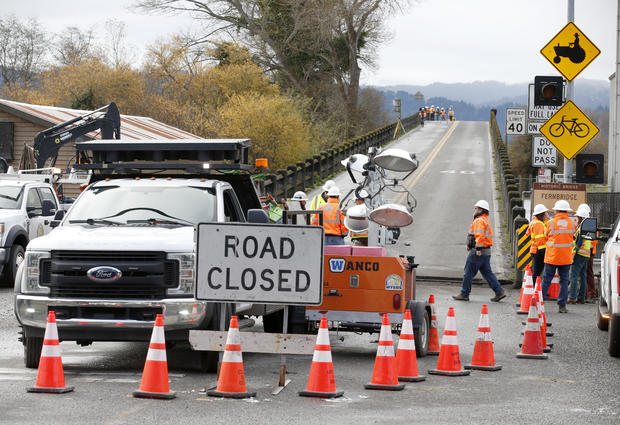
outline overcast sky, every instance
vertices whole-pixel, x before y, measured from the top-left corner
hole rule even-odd
[[[538,51],[567,23],[567,0],[421,0],[403,14],[394,17],[387,22],[393,37],[378,50],[377,70],[363,72],[362,83],[370,85],[384,85],[407,84],[422,85],[438,82],[450,83],[489,80],[517,83],[531,81],[535,75],[553,75],[558,73]],[[103,37],[104,21],[113,18],[126,22],[129,42],[134,46],[138,58],[148,44],[173,33],[190,29],[199,30],[199,25],[188,16],[167,16],[147,15],[131,10],[132,0],[0,0],[2,17],[12,13],[21,18],[33,17],[39,20],[48,31],[57,33],[69,26],[77,26],[83,29],[93,28]],[[617,15],[617,2],[613,0],[575,0],[575,23],[602,52],[577,78],[606,80],[615,71],[616,61]]]

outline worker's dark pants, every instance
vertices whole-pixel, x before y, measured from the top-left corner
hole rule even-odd
[[[546,249],[542,249],[537,251],[537,253],[532,255],[532,273],[533,283],[536,284],[536,278],[540,275],[542,280],[542,274],[544,267],[544,258]]]
[[[570,272],[571,264],[565,265],[553,265],[547,263],[545,266],[542,282],[542,288],[543,296],[547,297],[551,282],[557,270],[560,281],[560,289],[557,304],[561,306],[565,306],[567,301],[568,295],[569,276]]]
[[[587,285],[586,298],[597,298],[597,289],[595,285],[594,275],[593,270],[593,262],[595,256],[591,255],[588,262],[587,267]]]
[[[468,296],[471,291],[472,282],[479,270],[480,272],[496,295],[499,295],[504,292],[497,278],[491,269],[490,260],[490,255],[485,255],[477,256],[475,248],[469,251],[464,269],[464,273],[462,286],[461,295]]]

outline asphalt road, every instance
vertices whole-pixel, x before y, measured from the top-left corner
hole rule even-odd
[[[67,384],[75,386],[75,392],[61,395],[25,393],[25,387],[34,384],[36,372],[23,367],[15,320],[10,312],[12,303],[10,290],[4,289],[0,291],[2,318],[0,325],[0,394],[1,404],[0,423],[23,424],[41,423],[50,424],[82,423],[111,424],[198,423],[289,424],[293,421],[311,424],[340,423],[518,424],[531,423],[560,424],[617,424],[620,419],[620,359],[608,357],[605,347],[606,333],[595,328],[595,305],[569,306],[569,314],[557,315],[555,305],[548,303],[547,308],[555,336],[549,339],[555,344],[548,360],[522,360],[515,357],[519,349],[522,316],[515,314],[516,291],[510,291],[509,298],[499,304],[488,303],[496,363],[504,367],[498,372],[473,371],[469,377],[449,377],[428,375],[426,371],[436,366],[437,357],[424,357],[417,362],[421,374],[427,375],[426,382],[407,384],[403,392],[369,391],[362,387],[372,376],[377,336],[330,333],[337,388],[345,391],[344,397],[331,401],[298,397],[297,392],[305,388],[312,356],[288,356],[289,377],[293,380],[278,396],[271,396],[270,389],[278,381],[279,355],[243,353],[247,387],[258,394],[253,400],[223,400],[206,396],[203,390],[215,384],[215,375],[197,372],[195,357],[182,348],[168,349],[171,389],[177,392],[177,398],[169,401],[134,399],[129,394],[138,387],[147,348],[143,343],[98,343],[84,348],[68,342],[61,343]],[[450,297],[459,290],[455,284],[419,282],[418,295],[426,297],[431,293],[436,294],[439,324],[443,328],[448,307],[455,306],[461,362],[466,365],[471,359],[481,306],[493,294],[487,286],[475,286],[469,302],[454,302]]]

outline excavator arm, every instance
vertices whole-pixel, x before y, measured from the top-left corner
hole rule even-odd
[[[37,134],[34,141],[34,152],[37,168],[44,168],[47,160],[53,158],[50,166],[54,166],[60,148],[67,143],[72,141],[93,131],[100,130],[102,139],[120,139],[120,116],[116,103],[112,102],[110,104],[84,115],[72,119],[45,130]],[[95,114],[103,111],[107,111],[103,115],[93,116]]]

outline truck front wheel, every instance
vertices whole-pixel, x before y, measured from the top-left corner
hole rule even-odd
[[[13,245],[10,251],[10,256],[6,266],[5,272],[5,276],[7,281],[11,286],[14,284],[17,273],[19,266],[24,260],[24,249],[21,245],[17,244]]]
[[[30,337],[24,336],[24,360],[26,368],[38,368],[42,349],[43,342],[43,338],[37,337]]]
[[[215,351],[200,351],[200,370],[203,372],[212,373],[216,373],[217,371],[219,359],[219,352]],[[220,317],[222,305],[226,308],[225,319],[225,330],[228,330],[230,321],[232,314],[232,308],[230,304],[215,304],[215,310],[213,318],[209,324],[207,330],[220,331]]]
[[[611,356],[616,357],[620,357],[620,315],[612,315],[609,320],[609,324],[608,331],[609,332],[608,339],[608,351]]]

